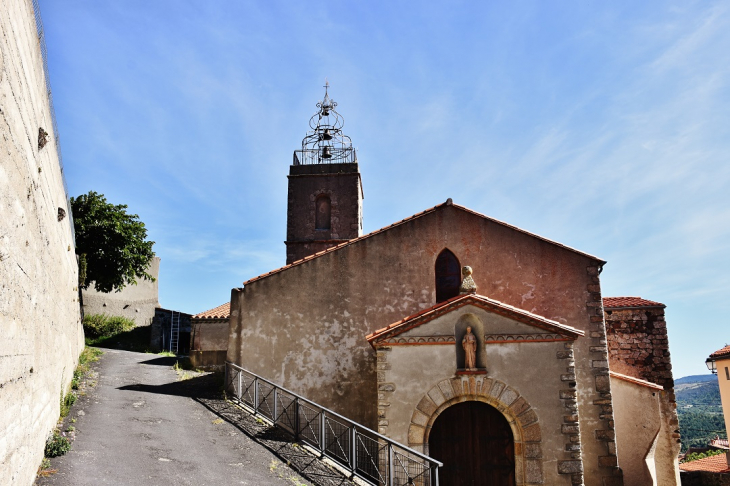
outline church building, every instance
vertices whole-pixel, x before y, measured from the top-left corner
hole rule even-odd
[[[363,188],[356,155],[335,104],[325,92],[289,172],[286,266],[246,281],[231,293],[227,360],[253,372],[444,463],[439,485],[678,485],[678,431],[663,304],[634,297],[607,301],[601,294],[600,276],[606,261],[463,207],[451,199],[372,233],[362,235]]]

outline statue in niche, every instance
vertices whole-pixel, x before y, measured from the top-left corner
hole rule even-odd
[[[476,359],[477,341],[476,337],[472,332],[471,326],[467,326],[466,333],[462,341],[462,346],[465,352],[465,369],[471,371],[476,371]]]

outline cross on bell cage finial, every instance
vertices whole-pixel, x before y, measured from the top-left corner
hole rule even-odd
[[[316,104],[318,111],[310,118],[309,125],[311,129],[303,139],[301,150],[294,151],[294,165],[309,164],[353,163],[357,162],[356,154],[350,138],[342,132],[344,121],[343,117],[336,111],[337,103],[328,96],[329,82],[325,78],[325,94],[323,99]]]

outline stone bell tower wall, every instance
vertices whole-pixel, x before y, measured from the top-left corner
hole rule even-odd
[[[363,195],[361,179],[357,163],[334,163],[329,164],[291,165],[289,173],[287,227],[287,264],[362,235],[362,205]],[[317,198],[329,198],[330,212],[329,218],[330,224],[328,229],[316,229]]]
[[[75,366],[84,343],[78,298],[78,270],[75,252],[72,221],[58,152],[41,46],[42,46],[31,0],[3,0],[0,4],[0,327],[3,341],[0,358],[0,484],[31,485],[43,456],[46,439],[58,420],[60,409],[60,397],[68,391]]]

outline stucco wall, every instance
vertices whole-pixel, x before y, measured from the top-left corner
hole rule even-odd
[[[191,339],[190,358],[193,366],[204,368],[219,368],[224,367],[228,343],[229,323],[229,319],[204,319],[192,317],[191,320]]]
[[[434,211],[395,226],[390,229],[253,282],[232,291],[228,359],[371,427],[377,425],[375,355],[363,336],[435,303],[434,263],[438,254],[447,246],[460,260],[461,265],[472,265],[480,294],[583,330],[587,337],[577,341],[574,349],[586,484],[619,484],[613,438],[610,388],[598,268],[602,262],[445,203]]]
[[[721,401],[723,408],[726,431],[730,432],[730,359],[716,360],[717,373],[721,397]]]
[[[657,445],[662,422],[661,418],[660,397],[662,391],[620,379],[611,376],[613,396],[619,464],[623,471],[625,486],[651,486],[659,484],[657,476],[658,470],[666,466],[666,458],[657,457]]]
[[[486,374],[455,376],[460,339],[453,344],[378,346],[379,431],[417,450],[428,453],[428,437],[435,418],[447,407],[462,401],[483,401],[496,407],[512,425],[516,447],[516,484],[571,484],[572,475],[559,473],[559,466],[576,466],[571,455],[571,445],[581,446],[571,440],[577,418],[566,425],[564,417],[576,413],[566,408],[567,379],[566,342],[525,342],[484,344],[484,334],[480,334],[478,349],[483,349],[486,359]],[[481,322],[485,333],[520,335],[538,334],[544,331],[468,306],[444,315],[399,336],[453,336],[455,327],[464,315]],[[468,390],[470,381],[474,381],[474,391]]]
[[[0,0],[0,325],[3,341],[0,364],[0,477],[3,484],[30,485],[43,456],[45,440],[59,418],[59,399],[68,389],[83,341],[77,290],[78,278],[71,219],[53,130],[40,49],[31,1],[26,0]],[[49,134],[49,142],[40,150],[38,144],[39,127]],[[66,213],[59,222],[59,207]]]
[[[82,290],[82,302],[85,315],[96,314],[104,314],[125,317],[134,320],[137,326],[150,325],[155,315],[155,309],[160,306],[158,298],[158,289],[160,257],[153,257],[147,270],[150,275],[154,277],[155,281],[138,278],[136,285],[128,285],[118,292],[103,293],[96,291],[92,283],[87,290]]]

